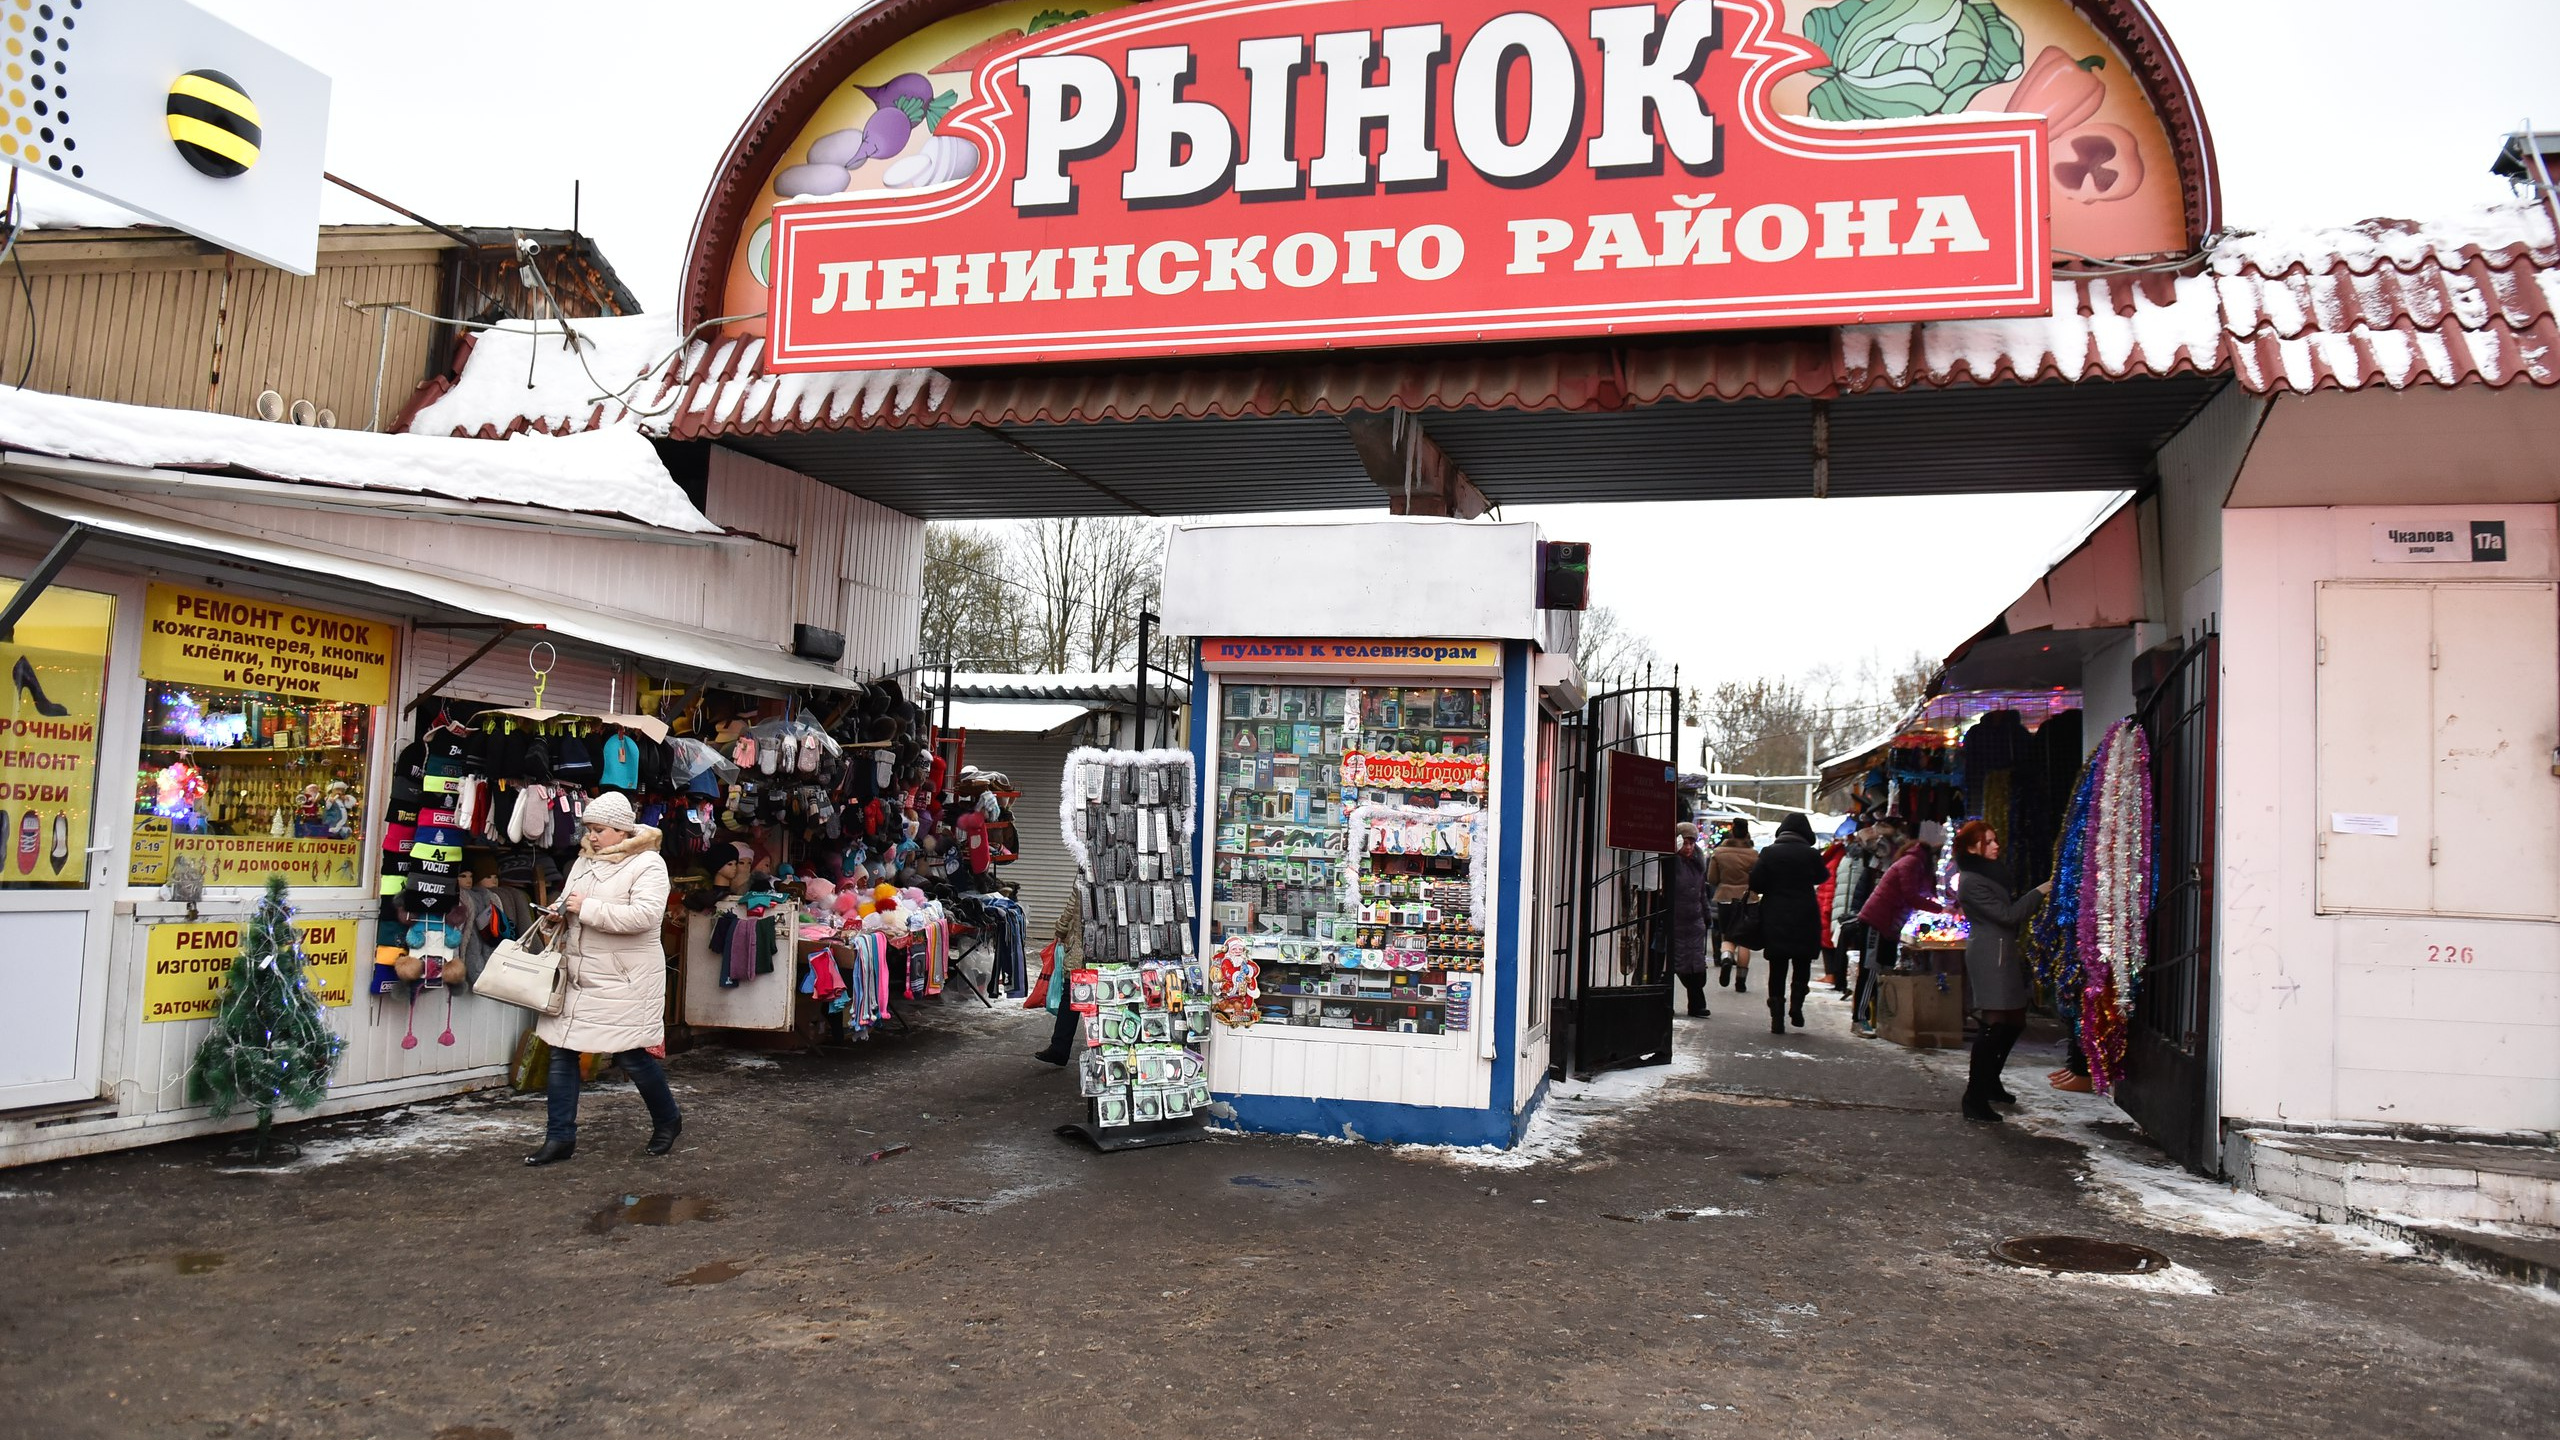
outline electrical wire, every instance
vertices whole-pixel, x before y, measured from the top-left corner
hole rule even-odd
[[[6,204],[8,225],[5,244],[0,244],[0,257],[13,263],[27,309],[29,330],[26,354],[15,388],[24,389],[30,377],[40,335],[40,323],[31,283],[17,244],[25,221],[18,208],[18,170],[12,166]]]
[[[640,385],[659,376],[665,367],[692,345],[703,331],[719,326],[765,318],[769,311],[712,317],[694,326],[664,355],[640,372],[630,383],[617,390],[604,384],[586,365],[582,347],[587,342],[564,320],[555,321],[561,334],[565,335],[598,392],[589,401],[619,401],[632,416],[649,419],[672,411],[677,400],[651,411],[630,406],[627,396]],[[466,331],[506,333],[536,338],[548,333],[541,320],[528,320],[521,326],[504,321],[490,322],[444,317],[397,302],[341,300],[343,307],[359,311],[386,310]]]

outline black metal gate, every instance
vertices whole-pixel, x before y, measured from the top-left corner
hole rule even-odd
[[[1579,1076],[1632,1065],[1669,1063],[1673,1044],[1670,896],[1658,854],[1614,849],[1607,846],[1605,796],[1610,753],[1634,754],[1674,766],[1678,742],[1677,684],[1620,689],[1590,696],[1578,717],[1569,717],[1559,728],[1557,760],[1559,783],[1570,785],[1558,840],[1564,848],[1552,935],[1559,992],[1551,1009],[1551,1074]]]
[[[2150,949],[2129,1028],[2125,1075],[2118,1102],[2173,1159],[2204,1174],[2220,1173],[2220,1134],[2212,1092],[2213,978],[2213,887],[2216,856],[2218,636],[2207,631],[2185,649],[2141,708],[2141,720],[2150,739],[2157,828],[2157,883],[2150,929]]]

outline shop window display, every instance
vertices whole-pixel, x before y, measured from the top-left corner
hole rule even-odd
[[[1211,927],[1213,949],[1228,953],[1240,943],[1257,969],[1258,1017],[1267,1023],[1344,1030],[1432,1035],[1467,1028],[1475,974],[1483,969],[1482,900],[1472,862],[1482,846],[1491,695],[1484,686],[1228,684],[1221,704]]]
[[[131,884],[162,883],[176,858],[195,857],[210,884],[245,883],[277,872],[306,885],[358,884],[374,708],[358,703],[289,699],[265,692],[147,680],[135,801],[136,825]]]

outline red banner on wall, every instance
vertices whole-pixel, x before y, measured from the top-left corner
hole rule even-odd
[[[1826,58],[1779,28],[1779,0],[1517,6],[1490,0],[1197,0],[1132,8],[1036,32],[979,63],[968,100],[890,94],[879,102],[932,132],[898,189],[782,203],[775,212],[768,367],[780,371],[1224,352],[1872,320],[2042,314],[2050,309],[2043,120],[1954,116],[1836,126],[1777,116],[1770,87]]]

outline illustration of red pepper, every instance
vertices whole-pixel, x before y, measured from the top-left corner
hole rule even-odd
[[[2049,120],[2048,133],[2057,139],[2095,116],[2105,98],[2105,84],[2095,72],[2105,65],[2103,57],[2093,55],[2076,61],[2059,47],[2046,46],[2027,69],[2004,107],[2010,112],[2043,114]]]

